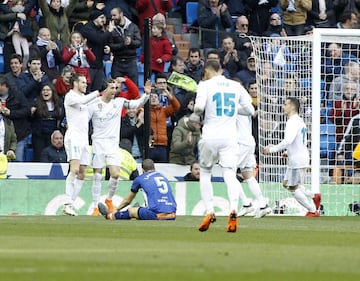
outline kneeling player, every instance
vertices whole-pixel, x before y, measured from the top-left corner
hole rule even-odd
[[[145,159],[142,163],[143,174],[137,177],[133,182],[130,193],[122,201],[115,212],[108,212],[107,208],[104,204],[100,203],[98,205],[100,213],[107,219],[113,220],[116,219],[129,219],[134,218],[142,220],[176,220],[176,203],[172,191],[171,186],[167,178],[155,170],[154,162],[150,159]],[[147,207],[130,207],[125,211],[120,211],[124,208],[131,204],[140,188],[142,189],[146,196],[147,202]]]

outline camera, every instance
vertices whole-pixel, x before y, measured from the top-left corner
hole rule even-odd
[[[152,88],[151,91],[152,94],[157,94],[158,95],[162,94],[162,90],[157,88]]]

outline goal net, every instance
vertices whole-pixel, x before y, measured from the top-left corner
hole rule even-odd
[[[295,37],[251,37],[257,64],[256,78],[259,100],[258,106],[259,150],[259,179],[263,191],[275,213],[287,215],[303,215],[307,211],[295,201],[290,193],[282,187],[282,181],[286,170],[287,160],[279,153],[264,156],[261,152],[264,147],[270,144],[276,144],[283,139],[285,125],[287,118],[283,113],[283,105],[286,98],[291,96],[299,99],[301,105],[300,114],[307,127],[307,137],[311,163],[304,180],[305,186],[316,193],[321,192],[323,215],[350,215],[349,204],[355,201],[360,201],[360,176],[357,171],[357,161],[353,152],[360,140],[360,61],[360,31],[354,30],[349,31],[337,29],[314,29],[313,34]]]

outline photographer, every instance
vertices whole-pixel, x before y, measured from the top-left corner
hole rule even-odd
[[[151,126],[153,133],[153,142],[150,148],[149,153],[149,158],[156,162],[164,163],[168,162],[168,157],[169,152],[168,144],[169,146],[168,130],[170,130],[168,124],[169,117],[175,114],[180,108],[180,104],[171,91],[167,86],[166,77],[163,77],[163,75],[158,75],[156,78],[155,88],[152,89],[150,96],[150,106],[151,122]]]

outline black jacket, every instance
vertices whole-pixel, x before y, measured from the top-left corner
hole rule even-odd
[[[43,149],[42,154],[41,152],[40,162],[51,163],[66,163],[67,161],[67,157],[64,146],[60,149],[58,149],[52,145],[49,146]]]
[[[9,95],[6,101],[6,107],[10,109],[10,115],[7,117],[13,121],[18,142],[22,140],[31,133],[31,125],[29,121],[30,113],[30,107],[27,100],[24,95],[24,94],[20,92],[15,90],[9,89]]]
[[[111,33],[109,32],[104,32],[101,27],[97,27],[92,20],[85,25],[84,26],[80,31],[84,38],[86,38],[88,47],[92,50],[96,57],[96,60],[93,62],[89,62],[90,68],[101,69],[103,68],[104,46],[108,45]]]
[[[114,56],[114,62],[118,62],[119,59],[136,59],[136,49],[141,47],[141,37],[139,29],[135,24],[130,21],[131,20],[126,19],[126,22],[124,28],[116,27],[111,33],[110,42],[109,46]],[[124,40],[127,36],[131,38],[131,44],[127,46],[124,44]]]

